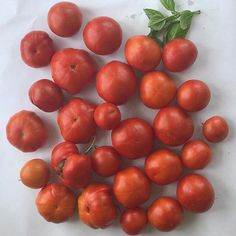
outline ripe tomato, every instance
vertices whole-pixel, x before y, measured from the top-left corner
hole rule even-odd
[[[96,125],[94,121],[94,111],[96,107],[95,105],[84,100],[80,98],[75,98],[71,100],[60,109],[58,115],[57,121],[62,135],[65,140],[70,142],[77,143],[85,143],[89,142],[96,132]]]
[[[96,88],[99,95],[102,98],[107,102],[112,103],[116,105],[120,105],[126,103],[129,98],[133,96],[136,90],[136,77],[134,72],[132,68],[128,65],[124,63],[117,61],[113,61],[104,65],[99,71],[96,77]]]
[[[93,52],[100,55],[107,55],[112,53],[116,51],[120,46],[122,42],[122,31],[120,25],[113,19],[109,17],[101,16],[103,17],[97,17],[87,23],[84,29],[83,34],[84,43],[86,44],[87,48],[91,50]]]
[[[52,40],[46,32],[42,31],[32,31],[25,35],[23,39],[21,41],[20,47],[21,57],[24,62],[29,66],[36,68],[47,66],[49,64],[54,53],[53,41]]]
[[[82,15],[78,6],[75,4],[71,2],[61,2],[53,5],[50,9],[48,13],[47,21],[50,28],[56,35],[63,37],[69,37],[73,35],[78,32],[81,26],[82,22]]]
[[[139,36],[134,36],[128,39],[125,45],[125,56],[128,63],[130,65],[136,69],[145,72],[151,71],[155,69],[159,64],[161,60],[161,50],[158,44],[152,39],[146,36],[142,35],[137,35]]]
[[[193,42],[187,39],[179,38],[178,39],[174,39],[168,42],[164,47],[162,55],[162,58],[164,66],[170,71],[175,72],[179,72],[184,70],[191,66],[195,61],[197,57],[198,52],[196,47]]]
[[[137,208],[125,209],[120,218],[120,223],[123,230],[129,235],[136,235],[140,233],[146,226],[148,221],[146,212],[143,208],[139,207],[135,207]]]
[[[189,112],[194,112],[199,111],[203,109],[209,104],[211,95],[210,91],[208,87],[203,81],[197,80],[189,80],[185,82],[178,88],[177,95],[177,102],[180,107],[185,110]]]
[[[67,220],[72,216],[73,216],[76,205],[76,198],[74,194],[71,190],[64,186],[59,184],[53,183],[51,183],[46,186],[39,192],[35,202],[37,206],[38,211],[42,217],[44,217],[47,221],[55,223],[59,223],[63,222]]]
[[[155,117],[153,125],[156,136],[163,144],[171,146],[176,146],[184,144],[184,143],[192,137],[194,129],[194,125],[192,120],[190,116],[181,109],[177,107],[173,106],[169,106],[160,110]]]
[[[184,144],[184,145],[181,151],[181,156],[182,162],[184,166],[190,169],[195,169],[193,170],[201,169],[207,166],[208,163],[210,162],[212,154],[211,150],[209,146],[206,142],[199,140],[193,140]]]
[[[214,190],[210,182],[204,177],[200,175],[196,174],[189,174],[181,179],[178,184],[176,192],[178,201],[180,202],[183,207],[190,211],[197,213],[205,212],[211,208],[214,202],[215,194],[214,195]]]
[[[143,103],[147,106],[154,109],[158,109],[162,108],[166,106],[174,99],[176,92],[176,86],[174,82],[169,76],[162,72],[158,71],[154,71],[148,73],[144,75],[141,81],[140,88],[140,96]]]
[[[25,163],[20,172],[20,178],[23,184],[27,186],[28,187],[33,188],[35,189],[44,187],[48,182],[50,177],[50,172],[47,163],[41,159],[33,159]]]
[[[228,125],[226,121],[223,117],[217,116],[213,116],[204,122],[202,129],[202,131],[206,139],[211,142],[216,143],[224,140],[228,135],[229,129]]]
[[[148,219],[151,224],[157,229],[161,231],[166,231],[164,232],[170,231],[174,229],[178,226],[179,226],[183,219],[183,210],[181,206],[177,200],[173,198],[169,197],[162,197],[155,200],[148,209]]]
[[[113,201],[112,194],[112,189],[109,185],[103,184],[92,184],[87,187],[79,197],[78,200],[78,213],[81,220],[83,222],[89,226],[93,228],[105,228],[109,226],[114,222],[118,215],[118,210]]]
[[[113,146],[120,155],[126,158],[131,159],[135,159],[143,157],[147,155],[151,152],[153,145],[153,138],[154,136],[153,131],[151,127],[147,122],[142,119],[138,118],[128,118],[130,119],[123,120],[116,128],[112,130],[111,139],[112,137],[112,144]]]
[[[84,50],[78,49],[69,48],[65,48],[55,53],[51,61],[51,71],[52,77],[55,82],[58,86],[66,91],[71,94],[75,94],[79,92],[87,86],[94,78],[97,72],[97,66],[94,60],[90,57],[89,53]]]
[[[160,149],[148,156],[145,162],[145,172],[148,177],[155,183],[160,185],[164,185],[169,184],[179,179],[179,178],[182,174],[183,170],[181,161],[177,154],[176,155],[173,151],[166,149]]]
[[[31,152],[35,151],[43,145],[48,136],[48,132],[46,127],[40,117],[35,114],[36,113],[29,111],[23,110],[19,112],[18,112],[11,117],[8,122],[6,128],[6,132],[8,141],[15,147],[24,152]]]
[[[144,203],[150,198],[151,192],[151,184],[149,180],[146,176],[139,168],[135,167],[129,167],[125,169],[120,171],[116,174],[114,178],[113,189],[114,194],[119,203],[121,203],[124,207],[129,208],[137,207],[138,206]]]
[[[61,90],[56,84],[51,81],[46,79],[42,79],[34,83],[30,88],[29,93],[29,97],[32,103],[40,109],[46,112],[52,112],[57,110],[62,106],[63,102],[63,94]]]
[[[121,117],[121,113],[118,107],[110,103],[102,103],[104,104],[100,104],[95,110],[94,115],[95,124],[96,122],[97,126],[103,129],[107,130],[111,130],[115,128],[120,123]]]

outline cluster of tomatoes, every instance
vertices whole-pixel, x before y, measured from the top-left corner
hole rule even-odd
[[[56,145],[51,154],[51,168],[57,175],[60,183],[49,183],[50,172],[46,162],[40,159],[32,159],[24,165],[20,173],[21,180],[27,186],[33,188],[42,188],[35,201],[39,212],[47,221],[58,223],[65,221],[74,214],[77,201],[80,220],[93,228],[105,228],[111,225],[118,216],[117,202],[125,208],[120,218],[121,226],[126,233],[132,235],[140,233],[148,222],[160,231],[170,231],[177,227],[183,219],[183,208],[196,213],[205,212],[211,207],[214,201],[214,191],[210,182],[204,177],[198,174],[189,174],[182,177],[184,167],[193,170],[201,169],[207,166],[212,155],[210,146],[203,140],[190,140],[194,131],[194,123],[188,112],[198,112],[207,106],[211,97],[209,88],[203,81],[191,80],[184,82],[178,89],[173,79],[166,73],[154,70],[162,60],[165,68],[172,72],[180,72],[191,66],[197,57],[197,49],[193,43],[186,39],[175,39],[167,43],[162,50],[154,40],[144,35],[129,38],[125,46],[125,57],[128,64],[118,61],[111,61],[98,69],[91,55],[86,50],[68,48],[55,52],[52,41],[46,32],[34,31],[27,34],[21,41],[21,57],[27,65],[37,68],[50,64],[53,81],[45,79],[34,82],[29,91],[29,97],[33,104],[45,112],[52,112],[59,109],[57,122],[65,142]],[[47,138],[48,132],[44,122],[33,112],[23,110],[12,116],[7,125],[6,131],[9,142],[23,152],[32,152],[41,147]],[[108,17],[97,17],[86,24],[83,33],[83,39],[88,49],[97,54],[104,55],[113,53],[120,47],[122,40],[122,29],[116,21]],[[66,2],[53,5],[48,14],[48,25],[55,34],[62,37],[73,36],[81,28],[82,16],[77,4]],[[137,79],[135,69],[143,73],[139,89],[141,101],[149,108],[158,110],[152,126],[144,120],[137,117],[121,120],[121,112],[117,106],[124,104],[137,90]],[[203,123],[202,133],[209,142],[219,142],[226,138],[228,131],[228,125],[222,117],[214,116]],[[62,89],[70,94],[77,94],[96,78],[96,88],[99,95],[106,102],[97,106],[86,100],[77,97],[64,104]],[[178,181],[176,199],[171,197],[159,197],[145,210],[141,207],[151,196],[151,183],[165,185]],[[97,128],[111,130],[112,146],[93,147]],[[133,166],[121,169],[122,158],[136,159],[146,157],[143,171],[139,168]],[[90,183],[93,171],[98,175],[104,177],[114,176],[113,186],[99,183]],[[80,153],[76,145],[93,141],[85,153]],[[165,147],[183,145],[180,155]],[[155,138],[165,146],[160,149],[153,151]],[[77,200],[73,190],[84,189]],[[176,98],[177,105],[168,105]],[[87,155],[92,152],[91,157]]]

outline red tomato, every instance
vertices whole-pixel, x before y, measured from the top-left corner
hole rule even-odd
[[[195,169],[193,170],[201,169],[207,166],[208,163],[210,162],[212,154],[211,150],[208,144],[203,141],[199,140],[194,140],[186,143],[183,147],[181,151],[181,156],[182,162],[184,166],[190,169]]]
[[[157,109],[158,109],[162,108],[166,106],[174,99],[176,92],[176,86],[174,82],[169,76],[162,72],[158,71],[154,71],[148,73],[144,75],[141,81],[140,90],[140,96],[143,103],[150,108]]]
[[[148,156],[145,162],[145,171],[148,177],[155,183],[160,185],[164,185],[169,184],[179,179],[182,174],[183,171],[182,164],[179,157],[173,152],[171,150],[165,149],[160,149]]]
[[[190,211],[197,213],[201,213],[206,211],[210,209],[212,206],[214,202],[215,194],[214,195],[214,190],[210,182],[204,177],[200,175],[196,174],[189,174],[181,179],[178,184],[176,192],[178,201],[180,202],[183,207]]]
[[[47,221],[55,223],[59,223],[63,222],[67,220],[72,216],[73,216],[76,205],[76,198],[73,192],[69,189],[62,185],[54,183],[51,183],[46,186],[39,192],[35,202],[37,206],[38,211],[42,217],[44,217]]]
[[[155,117],[153,125],[156,136],[163,144],[171,146],[176,146],[184,144],[187,141],[192,137],[194,129],[194,125],[192,120],[190,116],[181,109],[177,107],[173,106],[169,106],[160,110]]]
[[[151,71],[155,69],[159,64],[161,60],[161,50],[158,44],[152,39],[146,36],[142,35],[137,35],[139,36],[134,36],[128,39],[125,45],[125,56],[128,63],[130,65],[136,69],[145,72]]]
[[[109,17],[101,16],[103,17],[97,17],[87,23],[84,29],[83,34],[84,43],[86,44],[87,48],[91,50],[93,52],[100,55],[107,55],[112,53],[116,51],[120,46],[122,42],[122,31],[120,25],[113,19]]]
[[[225,119],[219,116],[214,116],[205,121],[204,125],[203,123],[202,131],[206,139],[211,142],[216,143],[222,141],[228,136],[229,128],[227,123]]]
[[[96,132],[96,124],[95,124],[93,116],[94,116],[94,111],[96,107],[95,105],[84,100],[80,98],[75,98],[71,100],[60,109],[58,115],[57,121],[62,135],[65,140],[70,142],[77,143],[85,143],[89,142]]]
[[[82,23],[82,15],[78,6],[75,4],[71,2],[60,2],[55,4],[50,8],[47,19],[50,29],[57,35],[63,37],[69,37],[73,35],[79,31]]]
[[[31,152],[35,151],[42,146],[45,142],[48,136],[48,132],[46,127],[40,117],[36,115],[36,113],[29,111],[23,110],[21,111],[16,113],[10,118],[6,127],[6,132],[8,141],[15,147],[24,152]]]
[[[184,70],[191,66],[195,61],[197,57],[198,52],[196,47],[193,42],[187,39],[179,38],[178,39],[174,39],[168,42],[164,47],[162,55],[162,58],[164,66],[170,71],[175,72],[179,72]]]
[[[147,177],[146,176],[139,168],[135,167],[129,167],[125,169],[120,171],[116,174],[114,178],[113,189],[114,194],[119,203],[121,203],[124,207],[129,208],[137,207],[138,206],[144,203],[150,198],[151,192],[151,184]]]
[[[102,103],[104,104],[100,104],[95,110],[94,115],[94,119],[98,127],[99,127],[106,130],[111,130],[115,128],[120,123],[121,117],[121,113],[118,107],[110,103]]]
[[[151,224],[157,229],[161,231],[166,231],[164,232],[170,231],[174,229],[178,226],[179,226],[183,219],[183,210],[181,206],[177,200],[173,198],[169,197],[162,197],[155,200],[148,209],[148,219]]]
[[[24,62],[29,66],[36,68],[47,66],[49,64],[54,53],[53,42],[52,40],[46,32],[42,31],[32,31],[24,36],[24,37],[21,41],[20,47],[21,57]]]
[[[40,109],[46,112],[52,112],[57,110],[62,106],[63,102],[63,94],[61,90],[56,84],[51,81],[46,79],[43,79],[36,82],[30,87],[29,94],[30,99],[32,103]]]
[[[122,156],[129,159],[135,159],[143,157],[147,155],[151,152],[153,145],[154,138],[153,131],[151,127],[147,122],[142,119],[138,118],[128,118],[130,119],[123,120],[116,128],[112,130],[111,139],[112,137],[112,144],[113,146],[120,154]]]
[[[177,95],[177,102],[180,107],[185,110],[189,112],[194,112],[199,111],[203,109],[209,104],[211,95],[210,91],[208,87],[203,81],[197,80],[189,80],[185,82],[178,88]]]
[[[96,77],[96,88],[99,95],[102,98],[107,102],[112,103],[116,105],[120,105],[126,103],[129,98],[133,96],[136,90],[136,77],[134,72],[132,68],[128,65],[124,63],[117,61],[113,61],[104,65],[99,71]]]
[[[120,218],[120,222],[121,226],[125,233],[126,233],[129,235],[136,235],[138,234],[146,227],[147,223],[147,216],[146,212],[143,208],[139,207],[135,207],[137,208],[125,209]]]
[[[58,86],[66,91],[71,94],[75,94],[79,92],[87,86],[95,77],[97,70],[97,66],[94,60],[90,57],[89,53],[84,50],[71,48],[67,48],[59,51],[55,53],[51,61],[51,71],[52,77],[55,82]]]
[[[117,151],[112,147],[108,146],[103,146],[96,148],[97,149],[93,152],[92,159],[92,165],[95,172],[99,175],[104,177],[108,177],[113,175],[117,173],[120,170],[121,166],[121,157]]]

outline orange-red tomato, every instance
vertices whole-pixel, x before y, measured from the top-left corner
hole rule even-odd
[[[130,65],[136,69],[145,72],[151,71],[155,69],[159,64],[161,60],[161,50],[159,45],[152,39],[144,35],[137,35],[139,36],[134,36],[128,39],[125,45],[125,56],[128,63]]]

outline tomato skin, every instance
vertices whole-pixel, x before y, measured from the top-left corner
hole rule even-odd
[[[146,72],[154,70],[159,64],[161,60],[161,50],[159,45],[152,39],[144,35],[138,35],[132,37],[128,39],[125,45],[125,56],[127,63],[136,69],[142,71],[142,72]]]
[[[78,6],[75,4],[71,2],[61,2],[53,5],[50,9],[48,13],[47,20],[49,27],[55,34],[61,37],[69,37],[73,35],[79,31],[82,23],[82,15],[80,10]]]
[[[181,157],[183,165],[188,168],[193,170],[202,169],[207,166],[207,165],[210,161],[212,156],[212,152],[208,144],[205,142],[201,140],[193,140],[184,144],[184,145],[181,151]]]
[[[211,95],[210,91],[208,87],[203,81],[197,80],[189,80],[185,82],[178,88],[177,95],[177,102],[180,107],[186,111],[190,112],[194,112],[199,111],[203,109],[208,105],[210,101]]]
[[[20,46],[21,57],[24,62],[29,66],[34,68],[38,68],[43,67],[49,65],[52,57],[54,53],[53,41],[52,40],[46,32],[42,31],[32,31],[27,34],[24,37],[21,41]]]
[[[91,50],[93,52],[100,55],[107,55],[112,53],[116,51],[120,46],[122,42],[122,31],[120,25],[113,19],[109,17],[101,16],[103,17],[97,17],[93,19],[87,23],[84,29],[83,34],[84,43],[86,44],[87,48]]]
[[[51,61],[51,71],[52,77],[54,81],[58,86],[66,91],[71,94],[76,94],[82,90],[94,79],[97,72],[97,66],[95,62],[89,54],[89,53],[81,49],[65,48],[55,53]]]
[[[174,182],[179,179],[183,172],[183,168],[180,159],[177,154],[176,154],[172,151],[168,149],[159,149],[146,158],[145,163],[145,172],[150,179],[155,183],[159,185],[165,185]]]
[[[210,209],[212,206],[214,202],[215,196],[214,190],[210,182],[204,177],[198,174],[189,174],[181,179],[178,184],[177,186],[176,195],[177,193],[177,198],[181,205],[188,210],[197,213],[201,213],[206,211]]]
[[[80,98],[75,98],[71,100],[60,109],[58,114],[57,121],[62,135],[65,140],[70,142],[77,143],[88,143],[95,134],[96,132],[96,125],[94,121],[94,111],[96,107],[94,104],[87,102],[87,101]]]
[[[176,92],[176,86],[173,80],[166,74],[162,72],[158,71],[154,71],[148,73],[144,75],[141,81],[140,88],[140,96],[143,103],[148,107],[154,109],[158,109],[162,108],[166,106],[174,99]]]
[[[153,145],[154,134],[152,129],[150,125],[144,120],[139,118],[128,118],[130,119],[123,120],[116,128],[112,130],[111,139],[112,137],[112,145],[121,156],[130,159],[135,159],[143,157],[147,155],[151,152]]]
[[[112,147],[108,146],[102,146],[97,148],[96,149],[92,155],[92,165],[95,172],[99,175],[104,177],[108,177],[113,175],[117,173],[121,168],[121,157],[117,151]]]
[[[24,110],[23,110],[14,114],[9,120],[6,127],[6,133],[8,141],[15,147],[20,150],[24,152],[31,152],[35,151],[42,146],[45,142],[48,136],[48,132],[46,127],[40,117],[36,115],[36,113],[30,111]]]
[[[74,213],[76,205],[76,198],[74,194],[71,190],[64,186],[59,184],[53,183],[48,184],[48,185],[41,189],[35,201],[38,211],[42,217],[46,220],[50,222],[56,223],[60,223],[65,221],[69,219]]]
[[[121,105],[127,102],[128,99],[133,96],[136,90],[136,76],[132,68],[128,65],[119,61],[111,61],[103,66],[99,71],[97,74],[96,79],[96,88],[99,95],[99,96],[107,102],[117,105]]]
[[[146,176],[139,168],[135,167],[129,167],[125,169],[120,171],[116,174],[114,178],[113,189],[114,194],[119,203],[123,205],[124,207],[129,208],[133,208],[138,206],[144,203],[150,198],[151,192],[151,184],[149,180]]]
[[[99,127],[106,130],[111,130],[118,126],[119,122],[120,124],[121,117],[121,113],[118,107],[113,104],[109,103],[103,103],[96,107],[94,114],[94,119],[98,127]]]
[[[204,122],[202,129],[203,134],[205,138],[209,141],[213,143],[221,142],[222,141],[228,136],[229,130],[228,124],[224,118],[219,116],[213,116]]]
[[[177,38],[179,39],[174,39],[170,41],[164,46],[162,54],[162,60],[164,65],[169,71],[174,72],[179,72],[183,71],[192,65],[195,61],[197,57],[198,52],[196,47],[193,42],[187,39]]]
[[[136,235],[140,233],[146,226],[148,221],[146,212],[143,208],[139,207],[134,208],[126,209],[125,209],[120,218],[120,223],[123,230],[126,234],[131,235]]]
[[[179,108],[175,106],[168,106],[170,107],[163,108],[158,112],[154,120],[153,124],[155,133],[157,138],[164,144],[170,146],[176,146],[184,144],[184,143],[192,137],[194,129],[194,125],[192,120],[190,116],[180,108]]]
[[[162,197],[155,200],[148,209],[148,219],[151,224],[157,229],[161,231],[167,232],[172,230],[179,226],[183,219],[183,210],[180,204],[176,199],[169,197]]]

